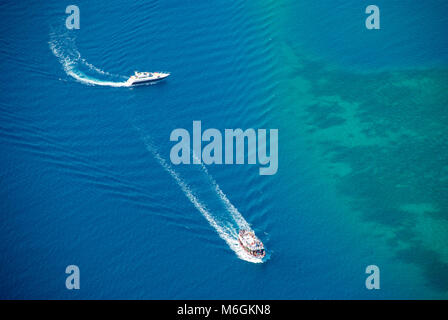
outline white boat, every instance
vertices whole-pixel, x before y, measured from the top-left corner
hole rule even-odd
[[[135,74],[130,77],[126,82],[130,85],[135,85],[148,83],[152,83],[160,81],[166,78],[170,75],[170,73],[158,72],[141,72],[135,71]]]
[[[244,248],[247,253],[253,256],[261,259],[265,257],[265,251],[263,243],[259,240],[253,232],[245,230],[240,230],[239,233],[238,238],[240,245]]]

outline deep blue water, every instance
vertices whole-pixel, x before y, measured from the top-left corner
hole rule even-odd
[[[286,153],[289,138],[281,132],[291,132],[278,114],[282,107],[279,98],[283,67],[275,53],[282,35],[289,32],[288,43],[295,40],[311,54],[326,51],[319,57],[337,64],[395,66],[436,64],[448,57],[446,39],[439,38],[443,25],[432,4],[401,8],[381,2],[383,12],[389,7],[396,20],[386,15],[382,24],[402,36],[388,33],[376,43],[377,49],[368,48],[360,37],[364,21],[353,20],[353,10],[358,11],[356,1],[344,1],[344,12],[331,9],[321,1],[291,7],[293,18],[283,16],[274,1],[252,4],[241,1],[141,1],[76,1],[81,11],[81,30],[65,30],[65,2],[30,3],[7,1],[0,4],[0,214],[0,298],[92,298],[275,299],[314,298],[410,298],[434,296],[417,267],[394,260],[387,249],[368,236],[369,226],[359,224],[347,214],[347,210],[318,174],[305,146],[294,145],[294,154]],[[192,129],[192,120],[201,120],[204,128],[279,128],[279,172],[273,176],[259,176],[257,166],[180,166],[169,165],[170,133],[175,128]],[[225,201],[229,200],[267,246],[270,257],[265,263],[255,264],[240,259],[204,216],[193,199],[198,200],[215,221],[237,226]],[[134,71],[169,71],[173,74],[165,83],[137,88],[102,86],[97,84],[123,81]],[[365,267],[371,263],[381,265],[383,288],[375,292],[364,289]],[[70,291],[65,288],[65,266],[77,264],[81,271],[81,291]],[[298,30],[306,25],[308,32],[299,36]],[[373,53],[377,59],[365,59],[367,51]],[[336,20],[347,25],[333,29]],[[407,45],[395,45],[387,39],[394,39]],[[432,38],[415,36],[431,32]],[[414,18],[423,12],[424,21]],[[214,181],[225,196],[218,194]],[[70,72],[82,78],[76,80]]]

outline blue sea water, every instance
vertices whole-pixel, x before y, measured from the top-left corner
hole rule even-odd
[[[427,284],[419,267],[394,259],[389,247],[370,237],[371,227],[352,218],[339,198],[320,176],[305,144],[287,145],[293,128],[287,128],[281,116],[281,99],[284,66],[276,53],[283,40],[331,64],[361,68],[383,68],[436,65],[448,61],[447,39],[442,36],[446,5],[436,1],[415,4],[411,1],[381,2],[383,17],[384,34],[368,35],[363,27],[365,13],[357,1],[345,1],[335,7],[323,1],[286,3],[286,8],[275,1],[250,2],[240,1],[114,1],[77,1],[81,14],[81,30],[66,30],[65,25],[65,3],[52,1],[42,3],[5,1],[0,4],[0,176],[0,298],[67,299],[135,298],[140,299],[274,299],[418,298],[438,297],[440,293]],[[203,128],[279,128],[279,172],[273,176],[259,176],[257,166],[174,166],[169,163],[170,134],[176,127],[191,130],[193,120],[201,120]],[[235,252],[233,232],[246,223],[250,224],[267,248],[270,257],[260,264],[245,261]],[[136,88],[119,87],[134,70],[172,72],[167,82]],[[366,291],[364,269],[368,264],[379,264],[382,271],[382,290]],[[65,288],[65,268],[73,263],[81,269],[81,290],[70,291]]]
[[[323,58],[329,65],[341,65],[346,69],[354,69],[358,71],[373,70],[391,70],[409,67],[431,67],[445,65],[448,58],[448,41],[446,35],[446,17],[447,7],[445,2],[440,0],[433,0],[421,2],[402,0],[393,1],[381,0],[372,2],[346,1],[337,0],[330,6],[324,1],[289,1],[288,11],[289,19],[285,20],[284,29],[291,45],[298,47],[313,57]],[[365,26],[365,19],[369,16],[365,12],[366,6],[374,4],[379,8],[380,16],[380,30],[368,30]]]

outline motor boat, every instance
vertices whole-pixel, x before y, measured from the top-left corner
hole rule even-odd
[[[254,232],[245,230],[240,230],[239,232],[238,239],[240,244],[246,252],[252,256],[256,257],[261,259],[265,257],[265,251],[263,243],[257,238]]]
[[[130,77],[127,81],[127,84],[131,85],[135,85],[151,83],[157,82],[162,80],[166,78],[170,75],[170,73],[160,72],[141,72],[135,71],[135,74]]]

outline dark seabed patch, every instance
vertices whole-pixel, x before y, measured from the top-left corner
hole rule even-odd
[[[288,105],[288,115],[301,129],[309,149],[320,164],[323,176],[332,181],[340,198],[355,212],[359,212],[362,222],[371,223],[382,231],[390,248],[401,261],[418,265],[432,288],[443,294],[448,293],[448,251],[445,246],[448,241],[448,146],[446,138],[448,134],[448,69],[424,69],[357,73],[326,67],[324,63],[309,60],[285,43],[280,52],[289,67],[286,84],[289,95],[285,98]]]

